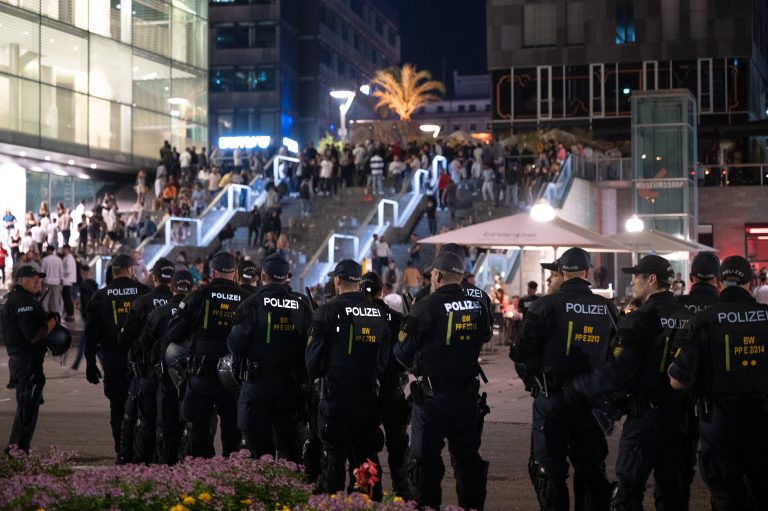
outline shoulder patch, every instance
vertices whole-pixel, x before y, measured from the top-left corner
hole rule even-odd
[[[398,342],[402,342],[401,343],[405,341],[407,337],[407,333],[405,331],[401,330],[400,330],[398,334]]]
[[[186,304],[183,300],[181,303],[180,301],[178,308],[180,309],[184,309]]]
[[[613,358],[619,358],[621,355],[623,351],[623,347],[621,346],[617,346],[613,349],[612,354]]]

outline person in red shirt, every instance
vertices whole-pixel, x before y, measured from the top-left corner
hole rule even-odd
[[[440,206],[445,208],[446,200],[446,195],[448,187],[451,181],[451,177],[446,170],[442,170],[440,175],[438,179],[438,190],[440,198]]]
[[[6,257],[9,255],[2,243],[0,243],[0,273],[2,273],[2,281],[3,285],[5,284],[6,274],[5,276],[6,261]]]

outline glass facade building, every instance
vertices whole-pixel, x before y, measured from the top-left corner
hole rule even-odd
[[[126,170],[156,164],[163,139],[180,149],[207,144],[208,89],[208,0],[0,0],[0,142],[15,148],[30,148],[87,158],[103,170]],[[95,168],[93,164],[77,161],[84,169]]]

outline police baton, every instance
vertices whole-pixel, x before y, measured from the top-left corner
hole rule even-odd
[[[310,308],[313,313],[316,307],[315,302],[313,298],[312,293],[309,287],[305,287],[305,292],[310,304]]]
[[[412,295],[408,291],[401,293],[401,295],[403,303],[403,310],[406,315],[410,313],[412,307],[413,299]]]

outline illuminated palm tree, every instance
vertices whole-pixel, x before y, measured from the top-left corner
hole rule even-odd
[[[416,110],[429,103],[437,101],[441,98],[437,93],[445,93],[445,88],[443,83],[432,79],[431,74],[425,70],[417,70],[412,64],[406,64],[401,68],[392,68],[377,71],[370,85],[376,86],[371,95],[380,99],[375,107],[376,110],[387,108],[395,112],[402,121],[410,121],[412,115]]]

